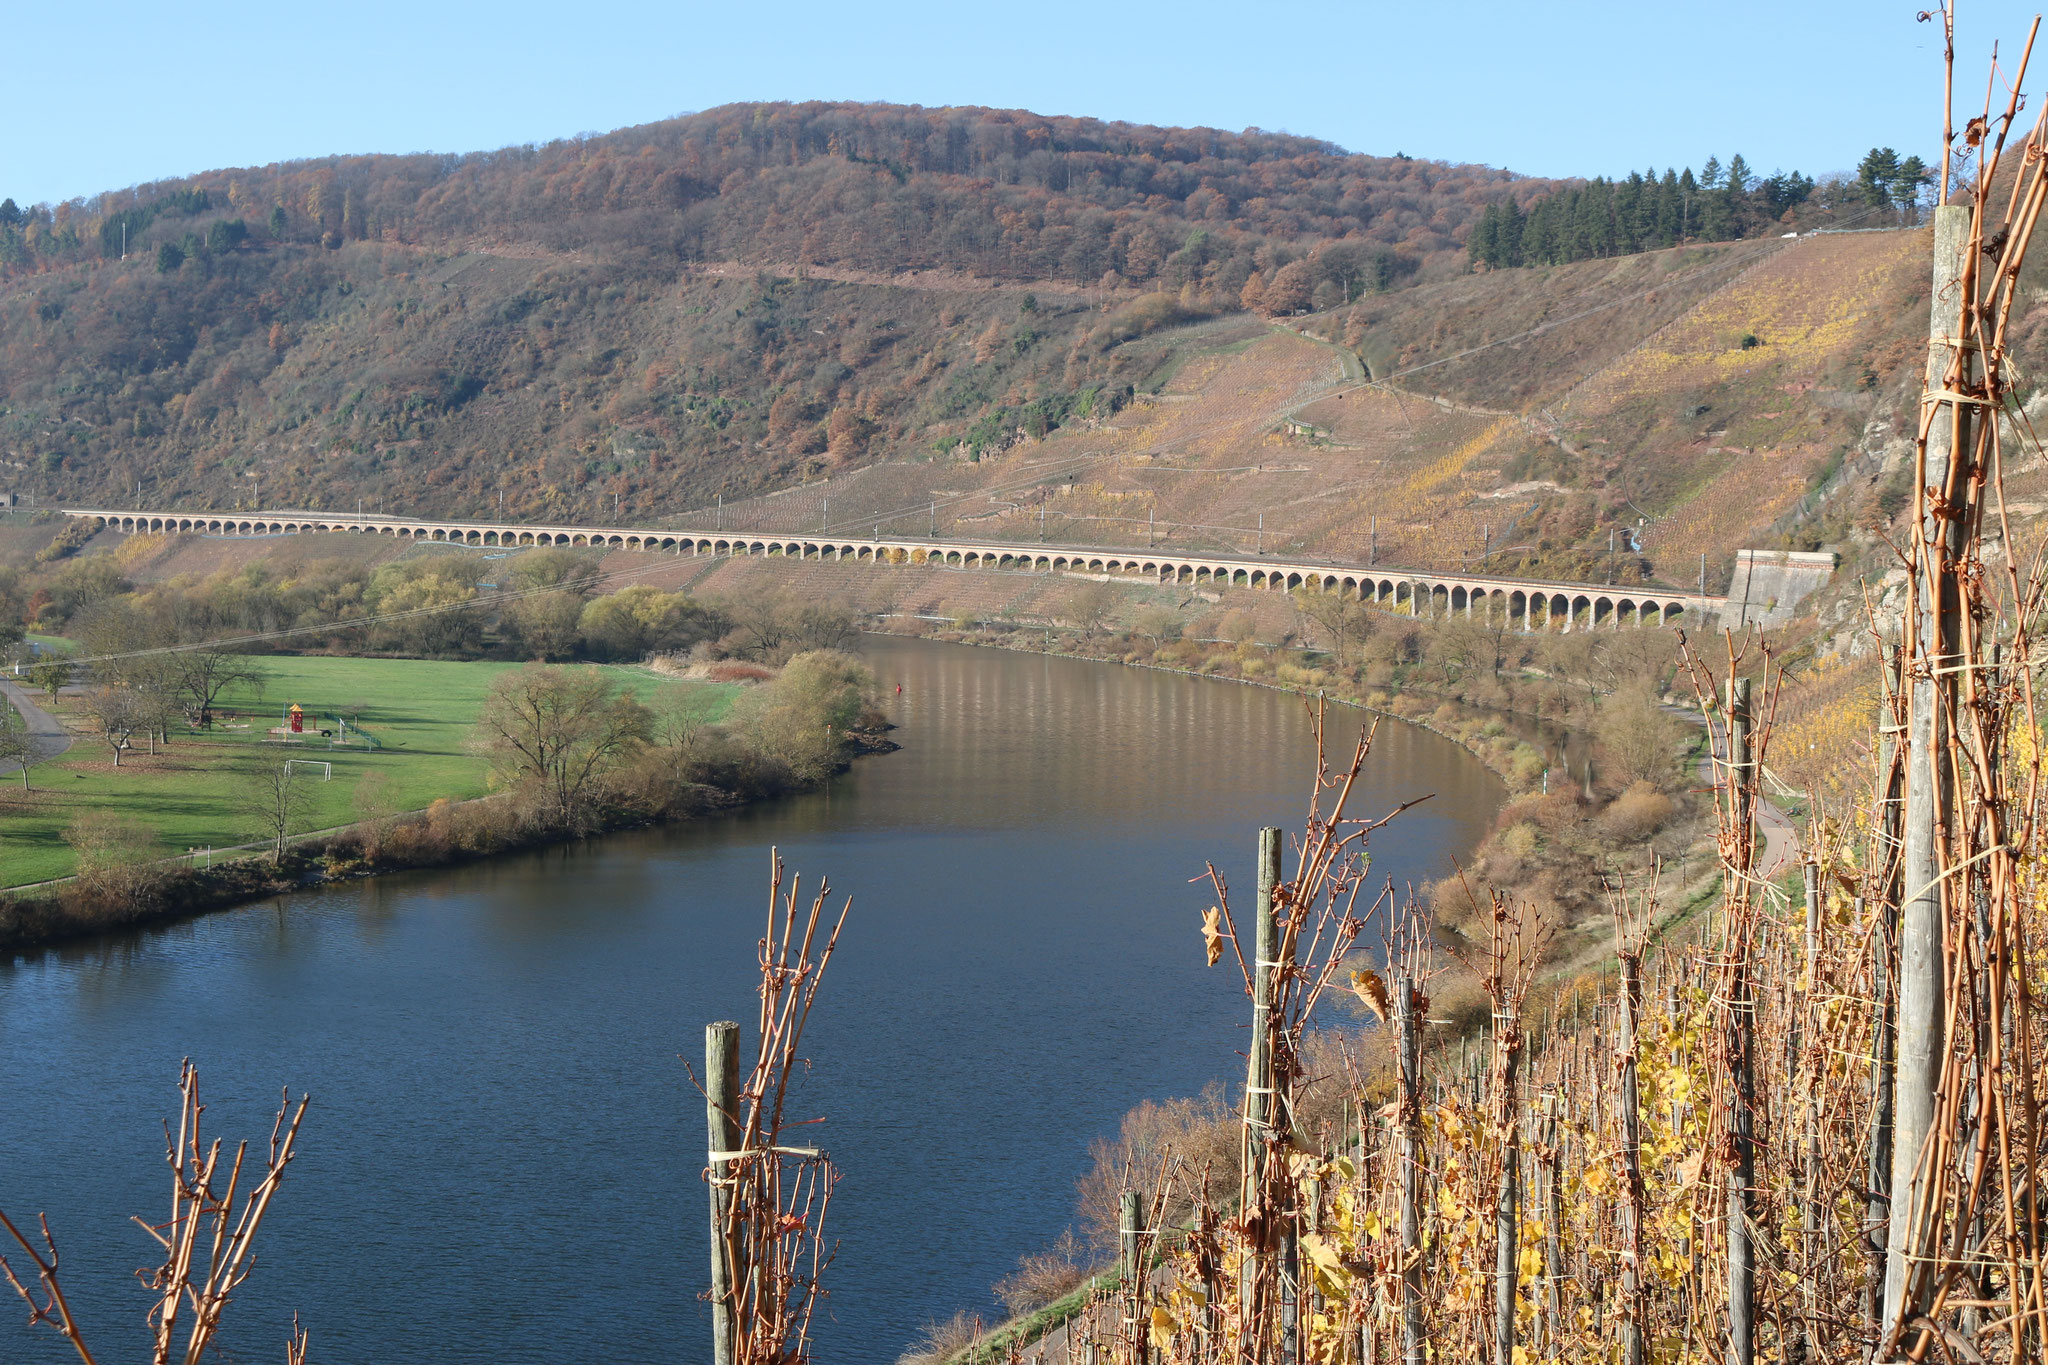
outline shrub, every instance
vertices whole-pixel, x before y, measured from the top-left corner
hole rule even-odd
[[[162,880],[162,869],[153,862],[155,835],[139,821],[104,810],[88,810],[73,818],[63,836],[76,853],[77,877],[60,893],[64,909],[87,920],[121,911],[145,909],[154,902]]]
[[[1056,1301],[1080,1286],[1088,1278],[1079,1244],[1070,1229],[1046,1251],[1020,1257],[1017,1270],[995,1283],[994,1293],[1013,1316],[1022,1316]]]
[[[734,706],[728,727],[758,754],[782,766],[799,782],[817,781],[837,768],[852,730],[859,726],[872,705],[874,675],[854,657],[835,650],[819,650],[794,656],[774,682],[746,693]]]
[[[51,541],[35,554],[35,562],[39,564],[50,563],[72,555],[96,534],[101,526],[99,522],[82,518],[73,518],[66,521]]]
[[[707,666],[705,676],[711,681],[721,683],[757,683],[771,681],[776,675],[774,669],[738,660],[723,660]]]
[[[983,1325],[978,1317],[971,1317],[963,1310],[944,1322],[933,1321],[926,1324],[912,1348],[899,1358],[899,1365],[942,1365],[975,1345],[983,1334]]]
[[[1633,784],[1610,804],[1600,817],[1600,822],[1614,840],[1623,843],[1640,843],[1649,839],[1668,822],[1674,809],[1673,801],[1648,782],[1639,781]]]

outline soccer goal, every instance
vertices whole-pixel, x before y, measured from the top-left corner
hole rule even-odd
[[[297,759],[289,759],[284,762],[286,776],[291,777],[294,766],[314,768],[321,770],[323,781],[331,780],[332,774],[332,761]]]

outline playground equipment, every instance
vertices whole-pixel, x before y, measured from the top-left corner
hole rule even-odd
[[[337,729],[329,741],[329,748],[338,748],[359,745],[371,750],[382,748],[381,741],[358,725],[351,725],[347,717],[338,717],[337,722]]]
[[[270,729],[269,734],[278,742],[283,744],[304,743],[310,738],[320,738],[329,739],[331,748],[334,731],[317,728],[317,720],[313,729],[307,728],[305,711],[298,703],[290,703],[282,714],[281,724]]]

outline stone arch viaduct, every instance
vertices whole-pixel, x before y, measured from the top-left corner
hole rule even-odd
[[[865,537],[830,534],[666,530],[467,521],[309,512],[151,512],[66,508],[69,518],[94,519],[122,532],[269,535],[322,532],[378,535],[473,546],[591,547],[699,555],[754,555],[881,564],[917,564],[1139,579],[1197,587],[1327,591],[1416,615],[1496,619],[1518,629],[1660,627],[1722,613],[1728,598],[1643,587],[1609,587],[1261,556],[1253,557],[939,538]]]

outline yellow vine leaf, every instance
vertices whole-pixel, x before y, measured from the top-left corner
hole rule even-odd
[[[1201,932],[1204,940],[1208,966],[1214,966],[1220,961],[1223,949],[1223,938],[1220,925],[1220,908],[1213,906],[1204,911]]]
[[[1383,1024],[1387,1020],[1390,1009],[1390,1002],[1383,980],[1370,969],[1351,973],[1350,981],[1354,991],[1365,1005]]]

